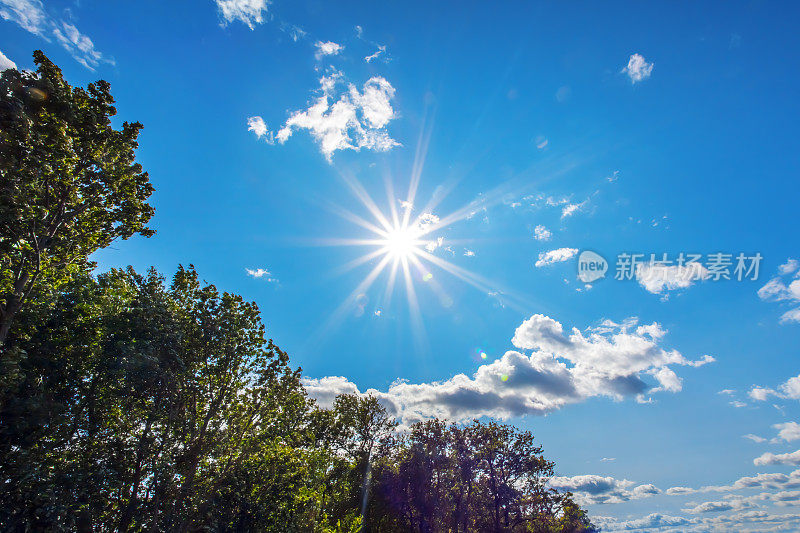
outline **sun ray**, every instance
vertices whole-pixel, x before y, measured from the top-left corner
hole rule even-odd
[[[352,307],[359,295],[364,294],[371,286],[392,258],[386,253],[379,262],[361,282],[344,300],[329,317],[315,336],[325,335],[329,331],[342,322],[344,316]]]
[[[378,257],[382,256],[386,254],[383,248],[379,248],[369,253],[363,255],[353,260],[346,263],[340,267],[334,272],[337,274],[343,274],[353,269]]]
[[[409,226],[411,211],[414,203],[421,178],[422,172],[426,159],[432,133],[433,127],[426,127],[428,109],[426,109],[417,143],[414,162],[412,168],[411,176],[408,193],[406,201],[408,206],[405,210],[401,227],[405,228]]]
[[[340,175],[345,182],[356,196],[375,218],[384,229],[388,232],[392,230],[393,226],[380,210],[364,187],[355,177],[349,174],[340,173]]]
[[[416,293],[408,264],[409,258],[404,256],[401,261],[406,288],[406,293],[414,341],[419,351],[424,351],[427,346],[427,335],[422,318]]]

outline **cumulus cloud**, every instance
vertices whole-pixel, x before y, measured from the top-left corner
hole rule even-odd
[[[273,276],[269,270],[262,268],[257,268],[255,269],[245,268],[247,275],[256,278],[263,279],[268,282],[277,283],[280,281]]]
[[[800,425],[796,422],[786,422],[773,425],[774,429],[778,430],[777,440],[788,442],[791,442],[796,440],[800,440]]]
[[[800,465],[800,450],[788,453],[779,454],[765,453],[758,457],[753,461],[756,466],[775,465]]]
[[[752,508],[757,506],[753,502],[745,498],[738,499],[730,499],[718,501],[708,501],[683,509],[687,512],[694,514],[729,511],[736,510],[738,511]]]
[[[545,414],[592,397],[603,396],[619,400],[632,397],[642,399],[650,392],[680,390],[680,383],[660,369],[692,363],[677,351],[663,348],[660,343],[666,332],[657,323],[639,326],[635,317],[618,324],[605,320],[601,331],[592,328],[584,332],[574,328],[566,334],[560,322],[537,313],[517,327],[511,342],[515,348],[491,363],[480,365],[473,375],[458,374],[446,380],[415,384],[404,380],[395,381],[386,391],[371,389],[362,392],[375,395],[391,413],[407,424],[435,417],[456,421],[462,421],[484,416],[502,419],[516,416]],[[337,393],[358,391],[356,385],[347,380],[327,378],[315,379],[305,378],[311,396],[334,397]]]
[[[9,69],[16,69],[17,67],[15,63],[6,56],[0,50],[0,72]]]
[[[788,380],[779,385],[776,389],[758,386],[753,386],[747,396],[756,401],[766,401],[771,397],[776,397],[784,399],[792,399],[796,400],[800,399],[800,375],[788,379]]]
[[[255,25],[263,23],[269,4],[269,0],[215,0],[219,10],[222,20],[222,24],[226,25],[231,22],[238,20],[245,24],[253,31]]]
[[[316,49],[315,56],[316,59],[319,60],[325,56],[336,55],[345,47],[337,43],[330,41],[325,42],[321,41],[317,41],[314,45]]]
[[[650,77],[654,66],[653,63],[648,63],[642,55],[636,53],[630,56],[627,66],[623,68],[621,72],[627,74],[633,84],[640,82]]]
[[[784,302],[792,307],[781,316],[780,321],[782,323],[792,322],[800,323],[800,281],[800,271],[798,271],[800,264],[797,260],[789,258],[787,262],[779,266],[779,276],[774,277],[758,290],[758,295],[762,300],[771,301]],[[791,275],[794,279],[788,279]]]
[[[579,475],[570,477],[552,477],[547,484],[551,487],[560,491],[568,491],[573,493],[577,502],[581,505],[589,505],[619,503],[635,499],[650,497],[661,493],[660,489],[651,484],[636,485],[633,481],[616,479],[612,477],[605,477],[597,475]]]
[[[338,91],[338,87],[344,84],[341,73],[334,71],[320,79],[321,94],[307,109],[293,113],[276,135],[277,141],[282,144],[288,140],[296,130],[306,129],[318,143],[321,151],[329,162],[337,150],[356,150],[367,149],[377,151],[387,151],[400,144],[389,136],[385,126],[396,116],[391,102],[395,94],[395,88],[386,80],[379,76],[368,79],[360,91],[354,84],[347,84],[346,91]]]
[[[647,291],[655,294],[687,288],[697,281],[701,281],[710,278],[710,272],[700,263],[693,263],[682,265],[664,265],[651,262],[637,264],[635,274],[637,282]]]
[[[81,33],[76,26],[63,20],[54,18],[49,15],[40,0],[0,0],[0,18],[7,21],[16,23],[22,28],[49,41],[54,38],[76,61],[92,71],[102,63],[114,64],[114,61],[97,50],[89,37]]]
[[[577,254],[578,250],[577,248],[561,248],[540,253],[535,264],[536,267],[541,267],[550,265],[559,262],[563,262],[569,260]]]
[[[608,517],[601,517],[593,518],[593,522],[600,526],[603,531],[639,531],[651,529],[663,530],[663,528],[670,528],[689,525],[691,521],[685,518],[666,515],[658,513],[653,513],[641,518],[628,520],[620,520],[616,518]]]
[[[762,510],[746,510],[727,515],[710,516],[698,516],[689,518],[665,515],[654,513],[641,518],[621,520],[617,518],[607,517],[593,517],[593,522],[600,526],[605,532],[632,531],[657,531],[665,533],[706,533],[710,531],[783,531],[796,530],[800,520],[800,514],[772,514]]]
[[[546,241],[550,240],[552,236],[552,232],[543,225],[537,225],[534,229],[534,239],[541,241]]]

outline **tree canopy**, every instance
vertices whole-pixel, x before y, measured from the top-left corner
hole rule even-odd
[[[146,225],[154,211],[147,201],[153,190],[147,174],[134,159],[141,123],[123,123],[121,129],[114,129],[110,121],[116,111],[108,82],[101,80],[85,88],[73,87],[63,79],[61,71],[38,50],[34,54],[37,72],[6,70],[0,75],[0,348],[4,344],[15,316],[39,281],[45,278],[51,287],[62,281],[67,273],[90,266],[89,255],[118,238],[126,239],[136,233],[147,236],[153,233]]]

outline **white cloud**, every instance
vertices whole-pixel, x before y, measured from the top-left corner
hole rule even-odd
[[[546,241],[550,240],[552,236],[552,232],[543,225],[537,225],[534,229],[534,239],[541,241]]]
[[[579,475],[570,477],[552,477],[548,483],[549,487],[562,491],[568,491],[574,494],[579,505],[590,505],[619,503],[635,499],[640,499],[660,494],[661,490],[651,484],[647,484],[635,486],[635,482],[596,475]]]
[[[577,248],[561,248],[540,253],[535,264],[536,267],[540,267],[550,265],[559,262],[563,262],[569,260],[577,254],[578,250]]]
[[[244,23],[253,31],[255,24],[260,24],[264,22],[264,17],[267,11],[270,1],[266,0],[215,0],[223,20],[223,25],[238,20]]]
[[[779,266],[779,273],[782,275],[787,275],[792,273],[796,271],[800,268],[800,262],[796,259],[789,258],[786,263]]]
[[[739,511],[756,507],[754,503],[748,499],[744,498],[737,499],[730,499],[719,501],[709,501],[693,506],[686,508],[685,511],[694,514],[730,511]]]
[[[263,268],[259,268],[255,269],[246,268],[246,273],[250,276],[256,278],[263,279],[268,282],[278,283],[280,281],[273,276],[269,270]]]
[[[800,307],[798,307],[787,311],[781,315],[780,320],[781,323],[793,322],[800,323]]]
[[[562,208],[562,212],[561,217],[563,219],[569,217],[578,212],[584,209],[588,202],[588,199],[583,202],[579,203],[569,203]],[[550,199],[548,199],[549,204]]]
[[[630,56],[629,61],[626,67],[622,69],[622,72],[627,74],[633,84],[640,82],[650,77],[654,66],[653,63],[648,63],[642,55],[636,53]]]
[[[57,20],[53,18],[45,11],[44,6],[40,0],[0,0],[0,18],[17,24],[22,28],[49,41],[52,36],[76,61],[92,71],[102,63],[114,64],[114,59],[105,56],[95,48],[94,44],[90,38],[79,31],[76,26],[63,20]]]
[[[667,291],[688,288],[696,281],[708,279],[711,275],[701,263],[692,263],[684,265],[663,265],[649,262],[636,264],[636,278],[640,285],[649,292],[657,294]]]
[[[17,67],[15,63],[6,56],[0,50],[0,72],[9,69],[16,69]]]
[[[754,465],[758,466],[771,465],[800,465],[800,450],[795,451],[795,452],[779,454],[765,453],[754,459]]]
[[[260,139],[263,137],[268,144],[274,144],[274,134],[268,129],[267,125],[261,116],[254,116],[247,119],[248,131],[253,131],[256,136]]]
[[[779,266],[779,276],[771,279],[762,287],[758,291],[758,295],[762,300],[773,301],[786,302],[793,307],[782,314],[780,318],[781,323],[793,322],[800,323],[800,306],[796,307],[800,301],[800,271],[797,270],[800,265],[800,261],[789,258],[787,262]],[[794,273],[794,279],[787,283],[781,276],[788,277]]]
[[[786,422],[773,425],[773,428],[778,429],[778,434],[777,438],[786,442],[791,442],[796,440],[800,440],[800,424],[793,422]]]
[[[446,380],[415,384],[402,380],[395,381],[385,392],[369,388],[364,394],[374,394],[390,412],[408,424],[433,417],[459,421],[485,416],[503,419],[516,416],[545,414],[592,397],[604,396],[618,400],[626,398],[645,399],[645,394],[658,391],[678,392],[681,383],[662,369],[691,363],[677,351],[662,348],[660,342],[665,332],[657,323],[636,327],[638,323],[634,317],[619,324],[606,321],[602,331],[591,329],[584,333],[576,328],[566,335],[560,323],[543,315],[534,315],[517,328],[511,342],[517,350],[509,351],[493,362],[480,365],[473,375],[458,374]],[[357,385],[343,378],[307,379],[310,395],[331,398],[339,392],[354,392]]]
[[[113,64],[113,60],[104,57],[103,54],[96,50],[93,43],[89,37],[80,33],[74,25],[61,21],[61,28],[54,27],[52,31],[58,42],[80,63],[93,71],[102,62],[107,62]]]
[[[376,59],[386,52],[386,46],[384,45],[378,45],[378,47],[377,51],[370,55],[364,58],[367,63],[369,63]]]
[[[620,520],[612,517],[593,517],[593,522],[602,527],[603,532],[634,531],[644,531],[651,530],[666,533],[707,533],[711,531],[721,532],[790,531],[796,530],[800,522],[800,514],[772,514],[762,510],[748,510],[726,515],[712,516],[701,516],[689,518],[665,515],[654,513],[642,518]]]
[[[281,30],[288,34],[292,41],[296,42],[306,37],[307,36],[307,32],[298,26],[285,23],[281,23]]]
[[[309,396],[313,398],[321,407],[326,408],[332,407],[336,396],[340,394],[359,394],[357,386],[342,376],[330,376],[317,379],[303,378],[303,384]]]
[[[653,513],[644,517],[636,519],[622,520],[610,517],[603,517],[593,518],[593,521],[602,528],[602,531],[639,531],[651,529],[655,529],[662,530],[667,527],[671,527],[685,526],[691,523],[689,519],[660,514],[661,513]]]
[[[28,32],[47,38],[47,33],[52,23],[45,11],[41,0],[0,0],[0,18],[16,23]]]
[[[796,400],[800,399],[800,374],[798,376],[790,378],[785,382],[779,385],[777,390],[770,388],[758,386],[753,386],[747,395],[754,400],[759,401],[766,401],[772,396],[785,399],[792,399]]]
[[[325,42],[321,41],[317,41],[314,45],[316,47],[315,58],[319,61],[323,56],[335,55],[339,54],[344,47],[337,43],[330,41]]]
[[[435,250],[443,245],[444,239],[443,237],[436,237],[438,238],[428,241],[425,245],[425,249],[430,253],[434,252]]]
[[[463,255],[467,257],[473,257],[476,255],[475,252],[469,249],[464,249]]]
[[[305,110],[293,113],[276,135],[278,142],[283,143],[290,138],[295,130],[306,129],[318,143],[325,158],[330,162],[335,151],[347,149],[358,151],[362,148],[377,151],[387,151],[400,144],[391,138],[385,128],[396,115],[391,103],[396,91],[389,82],[381,77],[369,78],[360,91],[352,84],[348,84],[346,92],[337,93],[337,87],[342,84],[342,74],[334,70],[330,75],[323,76],[320,80],[322,94]]]

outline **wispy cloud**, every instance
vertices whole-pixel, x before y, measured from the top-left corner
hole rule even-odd
[[[215,0],[222,20],[222,25],[226,25],[237,20],[245,24],[253,31],[255,25],[263,23],[270,2],[267,0]]]
[[[0,16],[3,20],[16,23],[22,28],[29,32],[39,36],[48,41],[55,39],[76,61],[92,71],[102,63],[114,64],[114,60],[106,56],[97,50],[89,37],[81,33],[76,26],[64,20],[51,17],[40,0],[0,0]]]
[[[561,217],[563,219],[571,216],[580,211],[584,209],[588,203],[588,199],[580,203],[568,203],[562,208],[562,212]]]
[[[779,275],[771,279],[762,287],[758,291],[758,295],[762,300],[771,301],[785,302],[793,307],[781,315],[780,323],[795,322],[800,323],[800,306],[796,306],[800,303],[800,261],[790,258],[784,264],[780,265],[778,270]],[[790,280],[791,277],[795,278]]]
[[[367,63],[369,63],[378,58],[386,52],[386,46],[384,45],[378,45],[378,49],[372,54],[369,55],[364,58]]]
[[[248,276],[260,279],[272,283],[279,283],[279,280],[273,276],[269,270],[262,268],[258,268],[252,269],[247,267],[245,270]]]

